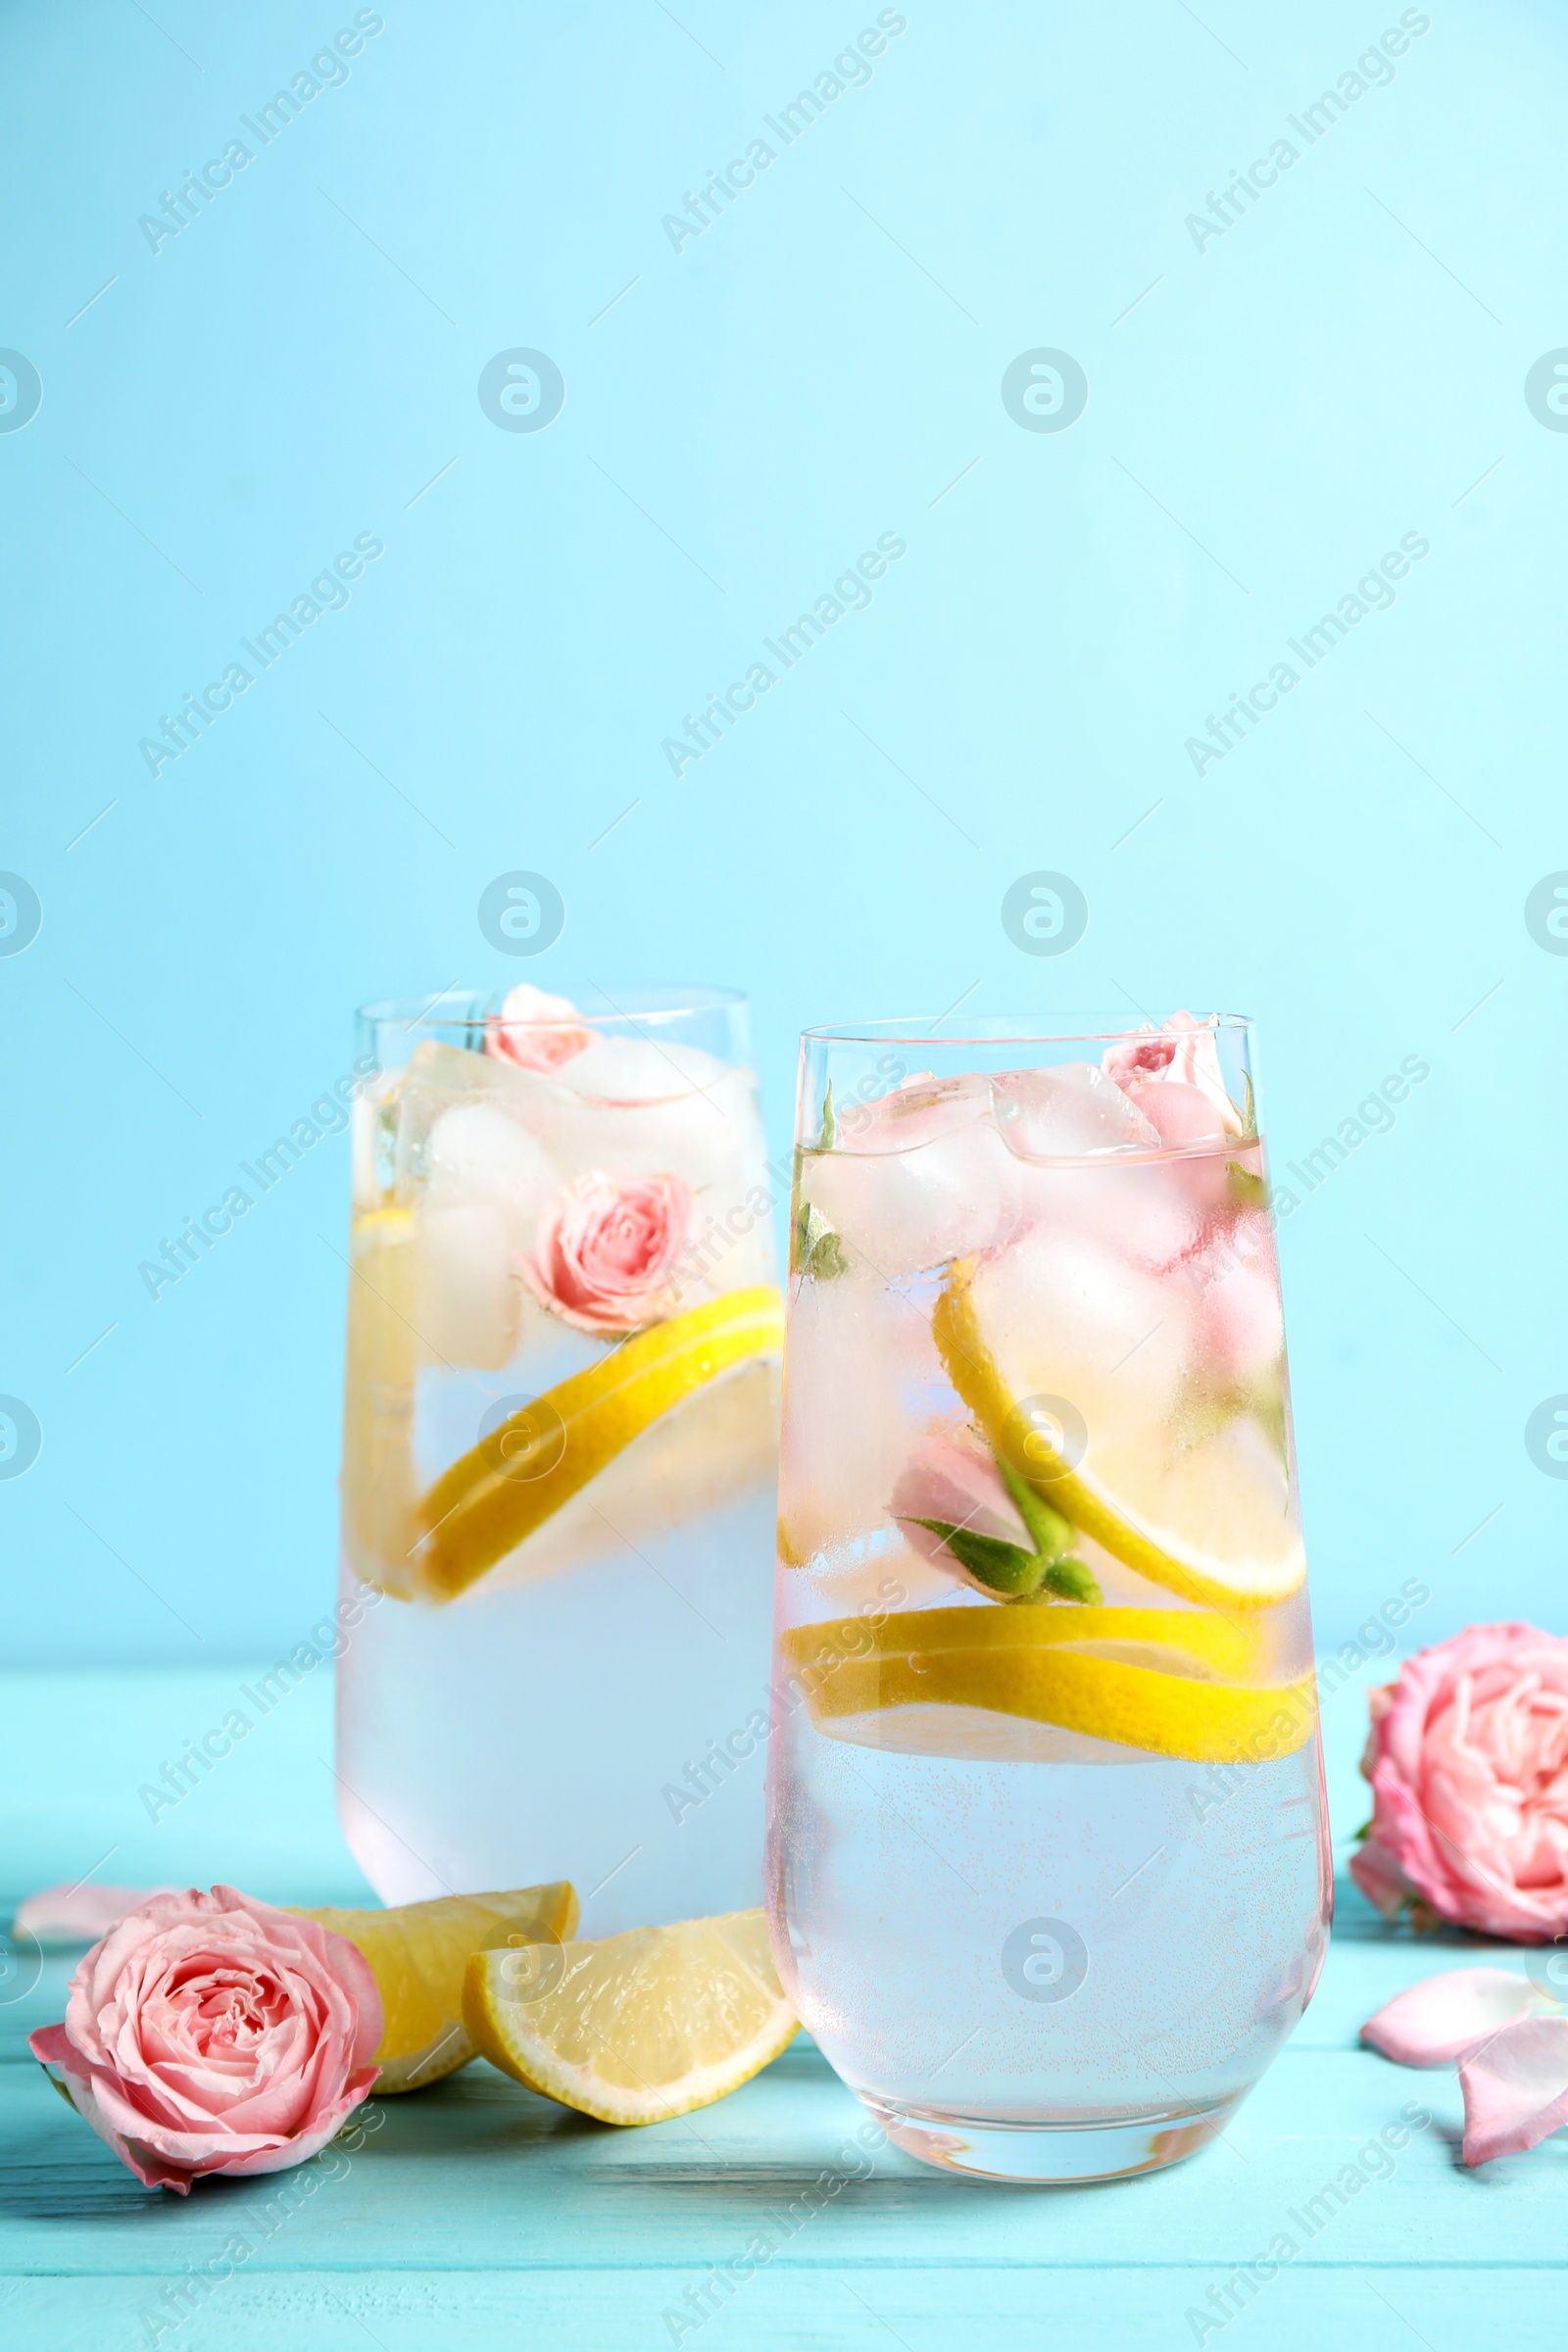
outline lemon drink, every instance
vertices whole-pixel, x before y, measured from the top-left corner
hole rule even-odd
[[[806,1039],[786,1351],[774,1709],[769,1767],[768,1907],[782,1981],[805,2025],[894,2138],[928,2161],[978,2174],[1040,2180],[1107,2178],[1171,2162],[1218,2132],[1299,2017],[1323,1958],[1330,1892],[1305,1577],[1296,1487],[1271,1201],[1242,1023],[1174,1017],[1158,1030],[1037,1040],[1000,1029],[955,1046],[867,1031]],[[907,1075],[888,1092],[875,1073],[891,1043]]]
[[[350,1845],[379,1894],[394,1903],[570,1878],[580,1893],[586,1936],[744,1908],[760,1900],[763,1758],[745,1725],[765,1721],[781,1319],[771,1238],[771,1190],[740,1000],[718,991],[627,995],[598,1013],[527,987],[488,1001],[463,996],[362,1014],[363,1041],[379,1069],[357,1107],[344,1427],[342,1577],[363,1613],[338,1667],[337,1796]]]

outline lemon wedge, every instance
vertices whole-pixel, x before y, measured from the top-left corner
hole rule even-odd
[[[1116,1392],[1100,1370],[1054,1354],[1050,1331],[1033,1331],[1009,1351],[1020,1360],[1003,1367],[989,1343],[975,1293],[990,1269],[970,1258],[956,1260],[933,1312],[932,1331],[948,1376],[993,1445],[1070,1523],[1138,1574],[1191,1600],[1215,1608],[1256,1608],[1278,1602],[1301,1587],[1306,1572],[1302,1541],[1277,1453],[1252,1414],[1240,1414],[1190,1438],[1177,1439],[1165,1423],[1139,1410],[1132,1386]],[[1070,1461],[1053,1446],[1027,1401],[1045,1393],[1054,1405],[1069,1400],[1087,1423],[1080,1458]]]
[[[786,1671],[803,1686],[810,1718],[819,1731],[865,1744],[900,1745],[875,1733],[874,1718],[892,1709],[960,1709],[1042,1724],[1146,1752],[1200,1761],[1258,1762],[1286,1755],[1306,1741],[1316,1721],[1315,1678],[1310,1673],[1280,1685],[1241,1681],[1255,1658],[1256,1644],[1237,1618],[1209,1612],[1066,1604],[943,1608],[892,1613],[877,1622],[858,1617],[790,1628],[779,1641]],[[989,1752],[1000,1743],[984,1733],[954,1747],[946,1728],[931,1717],[932,1752]]]
[[[470,1955],[494,1947],[559,1946],[577,1925],[578,1902],[571,1885],[562,1882],[514,1890],[441,1898],[384,1910],[318,1908],[298,1913],[354,1943],[373,1971],[384,2008],[383,2037],[374,2057],[381,2070],[376,2095],[423,2087],[461,2067],[476,2054],[463,2021],[463,1987]]]
[[[781,2052],[799,2029],[776,1975],[760,1909],[664,1927],[635,1930],[596,1942],[477,1952],[468,1964],[463,2011],[469,2037],[492,2063],[527,2087],[605,2122],[629,2126],[663,2121],[711,2103],[744,2083]]]
[[[412,1563],[416,1586],[427,1598],[449,1601],[476,1581],[577,1494],[635,1438],[696,1390],[736,1365],[782,1349],[782,1297],[769,1285],[735,1291],[634,1335],[598,1362],[534,1399],[450,1467],[416,1506]]]

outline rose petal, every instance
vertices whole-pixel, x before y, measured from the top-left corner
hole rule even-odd
[[[62,2024],[35,2029],[28,2034],[28,2049],[46,2067],[55,2066],[79,2065]]]
[[[174,2131],[148,2124],[100,2080],[87,2093],[95,2096],[100,2118],[93,2126],[117,2152],[134,2143],[148,2162],[161,2161],[178,2172],[181,2180],[214,2173],[241,2177],[287,2168],[318,2152],[340,2130],[348,2115],[367,2097],[381,2070],[371,2067],[348,2079],[341,2096],[313,2114],[307,2127],[294,2132]],[[86,2113],[74,2082],[70,2083],[75,2103]]]
[[[1414,1891],[1397,1863],[1374,1837],[1370,1835],[1352,1856],[1348,1866],[1352,1880],[1362,1893],[1387,1920],[1396,1920]]]
[[[1464,2160],[1472,2166],[1529,2149],[1568,2122],[1568,2016],[1522,2017],[1491,2036],[1460,2061],[1459,2072],[1465,2106]]]
[[[28,1937],[46,1948],[97,1942],[129,1912],[145,1904],[154,1892],[164,1892],[170,1889],[142,1889],[85,1883],[51,1886],[25,1897],[16,1910],[11,1931],[15,1939]]]
[[[28,2037],[29,2049],[50,2070],[59,2067],[58,2081],[73,2105],[99,2137],[145,2187],[168,2187],[181,2194],[189,2194],[189,2176],[166,2165],[139,2144],[132,2146],[109,2125],[101,2110],[91,2084],[68,2039],[63,2025],[35,2030]]]
[[[1155,1128],[1165,1146],[1171,1149],[1213,1147],[1223,1141],[1226,1132],[1221,1113],[1203,1089],[1180,1079],[1165,1077],[1136,1089],[1137,1107]]]
[[[315,2118],[310,2130],[253,2154],[223,2155],[202,2167],[203,2174],[243,2179],[290,2168],[317,2154],[335,2137],[351,2114],[368,2096],[382,2070],[373,2066],[353,2077],[346,2083],[343,2096],[332,2107]]]
[[[1530,1982],[1519,1975],[1490,1967],[1476,1967],[1440,1974],[1399,1993],[1361,2028],[1361,2038],[1397,2063],[1419,2068],[1450,2063],[1523,2015],[1536,1998]]]

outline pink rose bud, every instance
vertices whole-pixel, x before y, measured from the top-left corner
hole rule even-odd
[[[594,1031],[581,1022],[577,1007],[565,998],[548,994],[529,984],[521,984],[508,993],[499,1015],[490,1017],[485,1027],[484,1052],[540,1074],[551,1074],[586,1048],[593,1041]]]
[[[982,1442],[965,1434],[956,1438],[928,1434],[897,1479],[888,1508],[908,1543],[928,1561],[990,1599],[1027,1597],[1048,1592],[1072,1600],[1099,1602],[1103,1597],[1089,1569],[1067,1555],[1073,1533],[1065,1519],[1011,1471],[1004,1471]]]
[[[379,2072],[371,2062],[384,2029],[381,1999],[370,1968],[354,1944],[311,1922],[222,1886],[153,1895],[84,1955],[70,1984],[65,2024],[38,2029],[28,2038],[33,2055],[60,2074],[72,2103],[141,2182],[185,2192],[203,2175],[244,2176],[287,2169],[319,2152],[368,2094]]]
[[[664,1318],[673,1308],[676,1272],[692,1229],[696,1201],[681,1178],[666,1174],[622,1177],[592,1170],[565,1186],[540,1219],[531,1252],[520,1252],[516,1261],[525,1282],[548,1309],[578,1329],[595,1333],[623,1333]]]
[[[941,1437],[928,1437],[898,1477],[888,1507],[908,1541],[925,1559],[963,1582],[973,1583],[946,1543],[925,1522],[951,1523],[965,1531],[1029,1549],[1031,1538],[990,1453],[971,1444]]]
[[[1371,1693],[1372,1729],[1362,1767],[1375,1798],[1371,1836],[1349,1865],[1367,1899],[1391,1917],[1414,1896],[1444,1920],[1491,1936],[1539,1943],[1568,1933],[1568,1642],[1523,1624],[1476,1625],[1411,1658],[1395,1683]]]
[[[1151,1023],[1108,1046],[1101,1064],[1157,1129],[1169,1148],[1210,1145],[1243,1134],[1244,1123],[1226,1090],[1218,1056],[1214,1022],[1200,1023],[1190,1012],[1176,1012],[1155,1032]]]
[[[1127,1091],[1150,1078],[1161,1076],[1168,1071],[1176,1054],[1175,1040],[1168,1035],[1154,1031],[1152,1023],[1145,1022],[1137,1032],[1108,1046],[1102,1059],[1102,1068]]]

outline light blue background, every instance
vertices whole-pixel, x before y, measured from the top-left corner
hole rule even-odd
[[[1512,0],[1430,8],[1430,31],[1238,223],[1200,252],[1183,222],[1400,17],[1395,6],[921,5],[874,68],[679,254],[660,222],[877,16],[848,0],[791,5],[386,6],[384,31],[179,235],[152,253],[137,221],[353,18],[352,7],[82,4],[0,14],[0,174],[9,249],[0,338],[39,368],[42,408],[0,445],[6,569],[5,799],[0,859],[39,892],[43,930],[0,968],[7,1077],[0,1385],[39,1415],[43,1453],[0,1492],[6,1645],[12,1659],[220,1661],[285,1647],[320,1613],[332,1581],[348,1158],[325,1141],[176,1287],[151,1300],[136,1267],[349,1066],[357,1001],[446,986],[722,978],[751,990],[774,1146],[789,1136],[797,1028],[839,1015],[1184,1004],[1255,1011],[1275,1164],[1308,1150],[1410,1054],[1433,1074],[1281,1230],[1319,1638],[1334,1642],[1411,1574],[1434,1590],[1405,1640],[1514,1613],[1560,1631],[1567,1489],[1527,1457],[1526,1416],[1567,1384],[1560,1051],[1568,966],[1526,932],[1526,894],[1568,859],[1560,744],[1566,436],[1526,409],[1526,370],[1568,337],[1562,258],[1568,48],[1557,12]],[[660,743],[886,530],[909,553],[717,747],[675,778]],[[150,775],[137,743],[363,531],[386,554],[179,761]],[[1183,744],[1408,531],[1432,553],[1240,748],[1199,777]],[[509,964],[478,934],[480,891],[515,866],[554,878],[568,921],[547,956]],[[1036,867],[1070,873],[1092,908],[1086,937],[1055,960],[1020,954],[999,920],[1008,884]],[[565,374],[565,408],[544,432],[500,432],[475,397],[484,363],[513,345],[544,349]],[[1021,431],[999,398],[1004,367],[1035,345],[1066,349],[1088,371],[1089,407],[1066,432]]]

